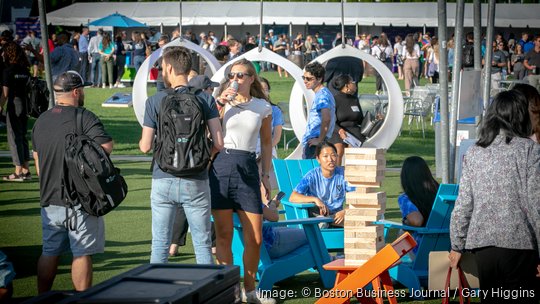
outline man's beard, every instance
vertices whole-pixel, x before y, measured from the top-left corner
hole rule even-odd
[[[171,86],[171,82],[170,82],[168,73],[164,72],[163,72],[162,76],[165,87],[170,88]]]
[[[82,96],[79,96],[78,101],[78,105],[79,107],[83,107],[84,105],[84,96],[80,95]]]

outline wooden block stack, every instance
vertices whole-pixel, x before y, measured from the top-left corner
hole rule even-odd
[[[355,191],[346,193],[346,202],[348,205],[345,212],[344,235],[344,243],[345,265],[361,265],[375,255],[379,250],[385,246],[384,233],[384,227],[371,223],[381,218],[385,211],[386,203],[386,193],[378,191],[384,176],[386,162],[385,160],[384,149],[364,148],[347,148],[345,151],[345,178],[350,186],[356,187]]]

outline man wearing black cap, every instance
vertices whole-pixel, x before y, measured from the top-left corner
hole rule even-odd
[[[58,75],[54,83],[54,88],[56,99],[56,105],[41,115],[35,124],[32,132],[33,152],[37,172],[40,178],[40,199],[43,234],[43,245],[42,254],[39,259],[37,272],[38,278],[38,292],[42,293],[50,290],[55,278],[59,261],[59,257],[64,251],[69,249],[73,255],[71,274],[75,291],[82,291],[92,286],[92,255],[104,252],[104,223],[102,218],[92,216],[79,209],[80,205],[75,207],[75,222],[77,226],[75,231],[67,229],[65,225],[66,217],[66,208],[61,185],[62,168],[64,156],[65,136],[75,130],[76,114],[84,104],[84,86],[88,85],[76,71],[68,71]],[[113,148],[112,138],[106,133],[103,125],[96,115],[88,110],[82,109],[82,132],[101,145],[107,153],[111,153]]]

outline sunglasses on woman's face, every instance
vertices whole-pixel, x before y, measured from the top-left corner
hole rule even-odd
[[[233,78],[234,80],[235,76],[239,79],[243,79],[245,75],[246,76],[251,76],[251,74],[242,72],[232,72],[228,74],[228,78],[232,80]]]
[[[315,78],[316,77],[310,77],[302,76],[302,79],[309,82],[313,81]]]

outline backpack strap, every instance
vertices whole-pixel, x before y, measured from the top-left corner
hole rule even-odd
[[[83,127],[83,113],[85,110],[85,108],[78,108],[77,106],[76,111],[76,122],[75,120],[76,125],[75,129],[76,135],[83,135],[84,128]]]

